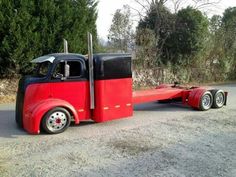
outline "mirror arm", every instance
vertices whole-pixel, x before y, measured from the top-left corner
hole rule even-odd
[[[65,77],[61,77],[61,81],[64,81],[68,78]]]
[[[70,76],[70,67],[67,63],[67,61],[65,61],[65,76],[66,78]]]

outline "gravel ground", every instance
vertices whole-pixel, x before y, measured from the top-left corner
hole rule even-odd
[[[0,106],[0,176],[45,176],[130,176],[169,176],[213,176],[236,177],[236,84],[229,85],[223,85],[219,87],[229,91],[228,106],[221,109],[215,109],[204,112],[196,111],[178,104],[167,105],[163,104],[152,103],[136,106],[134,116],[131,118],[104,123],[97,124],[90,122],[81,123],[80,125],[72,125],[66,132],[56,135],[30,135],[17,128],[14,121],[14,105],[4,105]]]

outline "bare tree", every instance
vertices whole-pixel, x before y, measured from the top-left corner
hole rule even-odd
[[[113,49],[114,50],[119,51],[126,52],[132,49],[133,45],[133,35],[132,26],[133,24],[130,18],[130,10],[129,6],[123,6],[123,9],[117,9],[113,17],[112,23],[110,28],[108,37],[110,45]]]
[[[215,11],[213,10],[220,7],[218,6],[221,1],[222,0],[168,0],[167,6],[169,5],[172,11],[173,9],[174,13],[176,13],[182,8],[186,7],[187,6],[191,6],[196,9],[200,10],[204,12],[208,12]]]
[[[188,6],[192,6],[192,7],[200,10],[206,12],[210,12],[215,10],[213,9],[219,8],[219,3],[223,0],[133,0],[133,2],[134,2],[140,6],[138,9],[132,7],[130,8],[136,12],[133,12],[138,14],[141,20],[149,10],[151,5],[154,3],[158,4],[159,3],[164,4],[176,13],[182,8]]]
[[[193,7],[202,11],[206,13],[210,13],[215,12],[215,10],[219,8],[219,2],[220,4],[221,0],[192,0],[193,4]]]
[[[140,19],[136,38],[136,42],[139,46],[138,48],[141,53],[142,53],[143,48],[146,53],[147,58],[146,60],[149,64],[153,63],[151,64],[157,63],[155,64],[161,63],[160,57],[162,54],[163,49],[165,42],[169,36],[170,32],[168,31],[172,29],[171,25],[172,21],[172,15],[168,9],[166,8],[165,3],[169,0],[133,0],[140,5],[142,9],[144,12],[145,16],[140,16]],[[147,40],[152,41],[150,45],[145,45],[147,41],[143,40],[142,36],[145,36],[146,38],[150,37],[153,39],[149,39]],[[150,34],[155,34],[153,35],[145,35],[145,33]],[[141,39],[140,37],[139,35],[141,35]]]
[[[170,0],[170,3],[174,4],[173,5],[174,13],[176,13],[180,10],[183,5],[187,3],[187,0]]]
[[[207,7],[211,6],[215,6],[221,2],[221,0],[192,0],[195,6],[194,7],[198,9],[206,8]]]

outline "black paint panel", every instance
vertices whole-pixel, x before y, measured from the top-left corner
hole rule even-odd
[[[124,78],[130,78],[132,77],[131,62],[131,55],[127,54],[95,54],[94,57],[94,72],[95,80],[115,79]]]

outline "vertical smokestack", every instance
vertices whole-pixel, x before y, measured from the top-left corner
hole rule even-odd
[[[95,107],[95,103],[94,88],[94,80],[93,65],[93,49],[92,38],[92,34],[88,32],[87,34],[88,38],[88,52],[89,68],[89,75],[90,91],[90,109],[94,109]]]
[[[64,43],[64,53],[68,53],[68,43],[66,39],[63,39]]]

